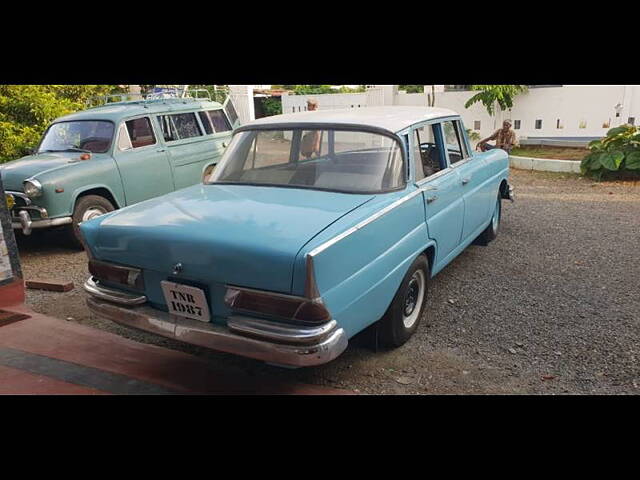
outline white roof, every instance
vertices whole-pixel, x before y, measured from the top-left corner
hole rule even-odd
[[[333,110],[322,110],[301,112],[271,116],[263,118],[248,123],[244,126],[249,128],[253,125],[315,123],[362,125],[377,127],[396,133],[412,125],[420,122],[444,117],[459,116],[456,112],[448,109],[432,107],[408,106],[386,106],[382,107],[349,108]]]

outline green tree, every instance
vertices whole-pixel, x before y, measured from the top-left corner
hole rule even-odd
[[[44,131],[53,119],[63,115],[86,108],[85,104],[92,96],[103,95],[120,91],[119,86],[111,85],[0,85],[0,163],[23,156],[32,148],[37,145]]]
[[[269,97],[264,99],[262,104],[265,116],[277,115],[282,113],[282,103],[280,97]]]
[[[472,85],[471,89],[479,92],[472,97],[465,103],[465,107],[468,108],[475,103],[480,102],[484,105],[489,115],[493,116],[495,111],[496,103],[502,112],[512,108],[514,97],[529,90],[526,85]]]
[[[408,93],[423,93],[424,91],[424,85],[400,85],[398,86],[399,90],[405,91]]]

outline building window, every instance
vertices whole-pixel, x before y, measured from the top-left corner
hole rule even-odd
[[[586,120],[581,120],[579,124],[579,128],[581,129],[585,129],[587,126],[587,124]]]
[[[563,124],[562,124],[560,119],[557,119],[557,123],[556,128],[558,129],[562,129],[564,128]]]
[[[635,124],[635,117],[630,117],[629,116],[627,124],[628,123],[630,125],[634,126]]]
[[[474,130],[480,130],[481,128],[481,121],[474,121]]]
[[[535,129],[541,129],[542,127],[542,121],[543,120],[539,119],[535,121]]]
[[[514,120],[514,129],[520,129],[521,127],[521,121],[519,120]]]

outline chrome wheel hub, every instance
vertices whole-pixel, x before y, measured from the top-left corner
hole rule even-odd
[[[84,213],[82,217],[82,222],[98,217],[108,212],[103,208],[98,206],[94,206],[96,207],[91,207],[87,209]]]
[[[425,273],[421,270],[417,270],[413,275],[409,283],[405,297],[403,307],[403,323],[406,328],[410,328],[415,324],[418,319],[423,301],[425,292]]]

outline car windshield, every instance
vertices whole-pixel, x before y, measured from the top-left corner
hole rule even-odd
[[[107,121],[97,121],[89,120],[87,121],[72,121],[55,123],[48,129],[39,148],[38,152],[81,151],[95,153],[104,153],[109,149],[112,141],[114,130],[114,123]]]
[[[387,135],[362,131],[330,129],[290,129],[286,130],[253,130],[243,131],[235,135],[221,162],[208,183],[223,183],[280,186],[338,191],[350,193],[377,193],[397,189],[404,185],[403,161],[399,142]]]

